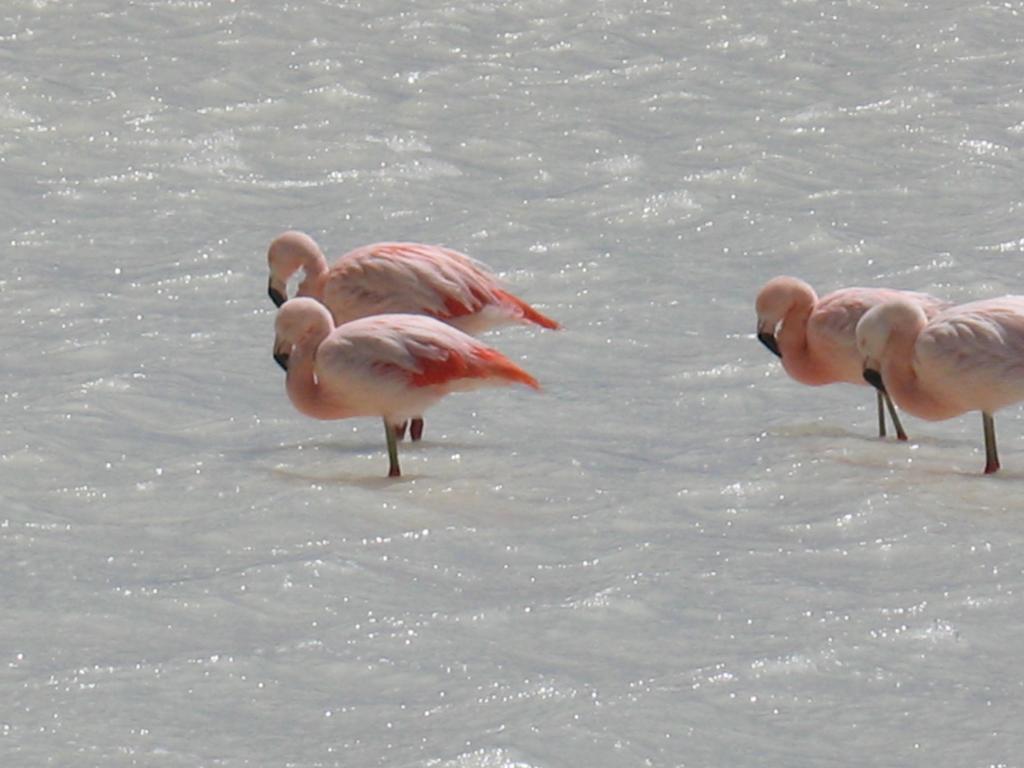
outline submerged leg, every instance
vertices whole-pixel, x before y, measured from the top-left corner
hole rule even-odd
[[[422,417],[416,417],[411,420],[410,429],[410,436],[413,442],[421,440],[424,426],[424,422]]]
[[[396,439],[400,441],[404,439],[408,422],[403,422],[400,424],[393,425],[395,433]]]
[[[987,412],[982,412],[984,434],[986,454],[986,462],[984,473],[989,474],[993,473],[1000,469],[1000,464],[998,458],[993,416]]]
[[[396,429],[385,418],[384,422],[389,459],[390,463],[388,477],[399,477],[401,474],[398,459],[398,454],[396,434]]]
[[[904,441],[908,440],[908,436],[904,430],[900,421],[895,407],[891,399],[887,393],[883,391],[882,395],[888,410],[899,440]]]
[[[882,392],[880,390],[876,390],[876,394],[878,417],[879,437],[886,437],[886,422],[884,413],[883,396]]]

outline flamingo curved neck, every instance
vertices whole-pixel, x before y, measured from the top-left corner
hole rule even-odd
[[[812,309],[811,305],[804,307],[795,307],[786,314],[777,337],[782,363],[788,374],[796,380],[808,385],[818,385],[830,383],[834,380],[831,376],[826,375],[810,350],[807,339],[807,325]]]
[[[327,264],[322,254],[315,254],[315,258],[304,265],[304,277],[297,290],[297,296],[304,296],[318,299],[322,299],[328,274]]]
[[[325,420],[342,419],[354,415],[345,405],[327,391],[315,375],[315,351],[319,343],[319,339],[315,345],[305,344],[297,345],[289,359],[286,381],[286,390],[290,400],[298,411],[310,417]]]
[[[268,260],[271,272],[271,285],[283,294],[288,281],[295,273],[302,270],[304,274],[302,283],[308,290],[312,290],[328,271],[327,261],[322,251],[313,239],[300,232],[290,231],[281,235],[272,242],[268,252]]]

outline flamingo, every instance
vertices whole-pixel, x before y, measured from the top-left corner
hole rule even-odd
[[[981,411],[986,454],[985,475],[1000,469],[994,427],[994,411],[1024,399],[1024,296],[1005,296],[951,307],[930,318],[915,303],[896,299],[872,308],[860,320],[856,329],[857,347],[864,361],[863,378],[910,413],[927,420],[943,420],[974,410]]]
[[[390,465],[388,477],[400,477],[395,424],[422,412],[452,392],[519,383],[539,390],[538,381],[499,352],[457,329],[431,317],[403,314],[374,315],[335,326],[330,312],[316,300],[302,296],[284,303],[276,316],[274,358],[286,369],[286,391],[294,407],[307,416],[324,420],[374,415],[383,417]]]
[[[832,292],[819,299],[811,286],[797,277],[779,276],[768,281],[757,294],[756,303],[758,339],[773,353],[781,358],[782,364],[789,376],[801,383],[814,386],[842,382],[863,385],[862,360],[857,350],[855,331],[857,323],[868,309],[887,300],[901,297],[920,306],[927,316],[932,316],[949,304],[929,294],[880,288],[853,287]],[[878,413],[879,436],[886,436],[885,413],[883,407],[888,409],[899,440],[908,439],[892,402],[884,391],[878,390],[876,394]]]
[[[558,329],[559,324],[502,288],[497,278],[483,265],[465,254],[439,246],[407,242],[382,242],[361,246],[341,256],[331,268],[314,238],[302,232],[286,231],[272,241],[268,250],[269,277],[268,294],[278,308],[287,300],[287,281],[296,272],[303,269],[304,275],[296,294],[314,298],[327,305],[337,326],[365,316],[389,313],[410,313],[432,316],[472,335],[509,323],[532,323],[548,329]],[[410,433],[413,440],[421,439],[423,420],[417,415],[412,421]],[[399,437],[404,436],[405,424],[399,426]]]

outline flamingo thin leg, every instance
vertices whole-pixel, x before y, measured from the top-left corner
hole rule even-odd
[[[422,417],[416,417],[411,420],[410,429],[410,436],[413,442],[421,440],[424,426],[424,422]]]
[[[883,438],[886,437],[886,423],[884,411],[883,398],[881,390],[876,390],[876,394],[878,417],[879,437]]]
[[[882,395],[889,412],[892,421],[897,434],[897,438],[902,441],[907,441],[908,437],[901,424],[895,407],[890,397],[887,392],[883,392]]]
[[[385,418],[384,422],[389,459],[390,463],[388,477],[400,477],[401,473],[399,465],[396,432],[395,428]]]
[[[982,411],[986,456],[986,462],[984,473],[989,474],[996,472],[1000,469],[1000,463],[998,458],[993,415]]]

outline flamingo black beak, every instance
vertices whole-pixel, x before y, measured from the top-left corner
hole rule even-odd
[[[758,330],[757,339],[774,354],[780,358],[782,357],[775,335],[771,333]]]
[[[276,307],[280,307],[287,300],[287,296],[281,291],[274,286],[273,281],[271,281],[268,286],[268,295],[275,305]]]
[[[282,348],[280,344],[275,341],[273,354],[273,358],[282,369],[286,371],[288,370],[288,366],[290,349],[287,347]]]
[[[863,378],[880,392],[885,393],[886,391],[881,375],[878,370],[871,368],[865,368],[863,372]]]

